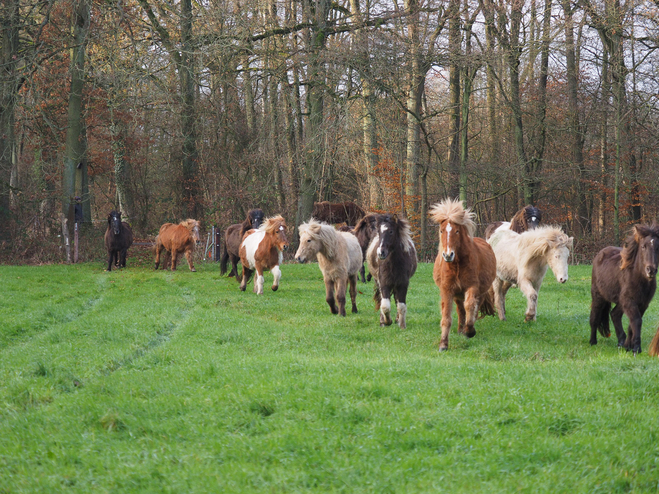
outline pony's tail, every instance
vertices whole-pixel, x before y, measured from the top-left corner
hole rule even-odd
[[[590,321],[591,327],[596,327],[598,331],[602,336],[607,338],[611,336],[609,325],[609,316],[611,309],[611,302],[604,302],[598,305],[594,304],[591,307],[591,312]]]
[[[226,240],[224,240],[223,245],[224,248],[223,251],[220,264],[220,271],[221,275],[225,275],[227,271],[227,265],[229,257],[228,251],[226,243]]]
[[[648,351],[649,356],[659,356],[659,327],[650,344]]]
[[[481,319],[486,316],[490,316],[495,315],[496,311],[495,312],[494,299],[494,292],[491,286],[490,287],[484,296],[479,308],[480,312],[480,317],[477,319]]]

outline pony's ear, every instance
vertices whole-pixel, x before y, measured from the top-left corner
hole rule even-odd
[[[392,218],[392,219],[394,222],[395,223],[399,222],[398,221],[398,217],[397,214],[394,214]]]
[[[633,228],[633,232],[634,240],[637,244],[641,242],[642,237],[646,235],[645,234],[642,230],[641,226],[636,224]]]
[[[574,241],[574,237],[569,237],[568,240],[567,245],[568,249],[572,250],[573,248]]]

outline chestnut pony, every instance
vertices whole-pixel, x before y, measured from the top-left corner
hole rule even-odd
[[[475,336],[474,322],[480,309],[482,315],[494,315],[493,295],[490,289],[496,275],[496,259],[493,250],[485,240],[473,237],[476,227],[474,220],[475,215],[470,209],[465,210],[460,200],[446,199],[430,208],[430,217],[440,226],[439,239],[439,251],[434,264],[433,278],[440,290],[442,319],[441,324],[442,331],[439,350],[443,351],[448,349],[449,335],[452,322],[452,309],[454,300],[457,308],[459,326],[458,331],[470,338]]]
[[[590,317],[591,334],[590,345],[597,345],[597,330],[605,337],[610,336],[609,323],[609,314],[613,323],[618,341],[618,346],[633,350],[634,354],[641,352],[641,332],[642,318],[656,290],[656,276],[659,258],[659,226],[654,225],[635,225],[632,234],[627,237],[623,248],[611,246],[606,247],[597,254],[593,262],[591,289],[592,299]],[[623,329],[622,320],[623,313],[630,320],[627,335]],[[656,352],[654,339],[649,354]],[[612,303],[617,305],[611,309]]]
[[[244,234],[251,229],[258,229],[263,222],[265,217],[264,213],[260,208],[249,210],[246,218],[242,223],[230,225],[225,231],[224,248],[224,252],[221,259],[220,268],[220,272],[223,276],[227,271],[228,261],[231,261],[232,267],[228,277],[235,277],[237,281],[241,281],[238,275],[238,263],[240,260],[239,250]]]
[[[188,219],[178,224],[166,223],[162,225],[156,238],[156,246],[155,269],[157,270],[160,264],[160,256],[163,249],[167,250],[171,255],[171,267],[172,271],[176,270],[179,254],[184,254],[189,265],[190,271],[196,272],[193,263],[192,257],[196,243],[200,241],[199,222],[193,219]]]
[[[281,272],[279,266],[283,261],[282,251],[287,249],[289,245],[286,235],[287,227],[283,217],[279,215],[268,219],[257,229],[252,229],[245,232],[239,251],[242,268],[242,280],[240,286],[241,291],[246,291],[246,285],[255,269],[257,274],[254,283],[254,293],[263,294],[264,280],[263,271],[270,270],[274,277],[272,288],[273,292],[278,289]]]

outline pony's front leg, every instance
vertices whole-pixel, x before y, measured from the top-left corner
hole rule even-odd
[[[326,301],[330,308],[332,314],[336,314],[339,312],[335,302],[334,294],[335,284],[333,280],[325,279],[326,293]]]
[[[362,265],[360,269],[360,272],[361,282],[364,283],[366,282],[365,275],[365,268],[363,264]]]
[[[538,293],[533,285],[529,280],[525,279],[518,280],[518,285],[520,289],[527,299],[527,308],[525,316],[525,322],[535,321],[536,319],[537,305]]]
[[[173,245],[170,253],[171,255],[171,270],[174,271],[176,270],[178,259],[178,251],[174,249]]]
[[[256,270],[256,275],[254,285],[254,291],[257,295],[261,295],[263,294],[264,282],[264,275],[262,270],[260,271],[257,265]]]
[[[106,271],[111,271],[113,262],[114,262],[114,251],[110,250],[108,252],[108,266]]]
[[[191,272],[196,272],[196,269],[194,268],[193,261],[193,254],[192,250],[186,250],[185,252],[185,256],[189,266]]]
[[[160,264],[160,259],[162,248],[163,248],[161,244],[157,244],[156,246],[155,265],[155,270],[158,270],[158,268]]]
[[[123,249],[121,252],[120,261],[120,266],[123,268],[127,267],[126,266],[127,253],[127,249]]]
[[[277,291],[279,286],[279,282],[281,277],[281,271],[278,265],[275,265],[271,270],[272,275],[273,274],[274,278],[272,287],[271,287],[273,291]]]
[[[628,308],[625,312],[629,320],[629,326],[625,348],[628,350],[632,350],[634,354],[641,353],[641,337],[642,315],[637,306],[632,308]]]
[[[400,287],[396,290],[397,310],[397,315],[396,320],[398,324],[401,329],[406,329],[406,314],[407,310],[406,303],[406,295],[408,287],[404,286],[405,287]]]
[[[465,315],[465,326],[464,333],[467,338],[471,338],[475,336],[476,332],[474,326],[478,313],[480,302],[476,288],[472,288],[465,293],[464,305]]]
[[[388,326],[392,324],[392,319],[390,314],[391,310],[391,291],[390,287],[386,286],[381,286],[381,294],[380,319],[380,326]]]
[[[452,320],[452,316],[453,300],[451,295],[447,292],[442,291],[440,297],[441,295],[441,337],[439,347],[439,352],[448,350],[449,336]]]
[[[464,304],[464,299],[455,298],[456,305],[456,309],[458,317],[458,334],[465,334],[466,311]]]
[[[356,274],[349,277],[349,284],[350,282],[349,290],[352,306],[351,313],[357,313],[358,311],[356,303],[357,285],[357,276]]]
[[[347,279],[338,279],[335,283],[336,293],[336,297],[338,305],[339,311],[339,315],[346,317],[346,312],[345,307],[346,301]]]

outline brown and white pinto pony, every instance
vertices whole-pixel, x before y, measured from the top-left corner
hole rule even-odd
[[[242,268],[242,280],[240,286],[240,291],[245,291],[247,283],[255,269],[256,275],[254,282],[254,293],[263,294],[264,282],[264,271],[270,270],[274,277],[272,291],[278,290],[281,273],[279,266],[283,261],[283,252],[290,245],[286,236],[287,228],[284,218],[280,215],[265,219],[264,223],[257,229],[248,230],[244,236],[239,251]]]
[[[416,250],[410,232],[408,221],[395,215],[386,214],[379,217],[377,221],[377,227],[378,233],[369,246],[367,253],[367,263],[374,280],[374,299],[376,303],[376,309],[380,309],[380,326],[387,326],[392,324],[391,311],[391,297],[395,299],[397,312],[396,321],[401,329],[406,329],[406,315],[407,311],[406,298],[410,279],[415,273],[417,266]]]
[[[542,219],[542,211],[538,208],[532,205],[528,205],[518,211],[513,217],[510,222],[504,222],[498,221],[491,224],[486,228],[484,236],[486,240],[492,236],[494,232],[499,230],[508,229],[520,234],[526,231],[534,229],[538,227]]]
[[[505,298],[508,291],[513,284],[517,285],[527,299],[527,309],[525,315],[525,322],[536,321],[537,303],[540,287],[549,266],[560,284],[568,281],[568,263],[569,253],[573,246],[573,238],[565,234],[558,226],[543,226],[519,234],[510,230],[498,230],[487,240],[492,247],[495,254],[497,275],[492,285],[496,310],[500,320],[505,320]]]
[[[452,321],[452,309],[454,300],[457,308],[459,326],[458,331],[470,338],[476,335],[474,325],[479,309],[482,315],[494,315],[493,296],[490,289],[496,275],[496,258],[490,245],[483,239],[473,237],[476,227],[474,220],[475,214],[469,209],[464,209],[461,201],[448,198],[430,208],[430,216],[439,226],[439,251],[434,264],[433,278],[440,290],[441,302],[441,336],[439,351],[448,350],[449,337]]]
[[[591,330],[590,345],[597,345],[597,330],[605,337],[610,336],[609,323],[609,315],[613,323],[618,341],[618,346],[631,350],[636,354],[641,352],[641,334],[642,318],[656,291],[656,276],[659,263],[659,225],[635,225],[632,234],[627,237],[623,248],[609,246],[602,249],[593,260],[591,287],[591,303],[590,322]],[[650,355],[656,355],[658,351],[656,337],[650,345]],[[622,323],[623,314],[629,318],[628,331],[626,335]],[[616,306],[611,309],[612,303]]]
[[[249,230],[254,229],[258,229],[263,222],[265,218],[264,212],[259,208],[250,209],[245,220],[239,224],[234,224],[228,227],[225,232],[224,243],[224,251],[222,255],[220,266],[220,272],[223,276],[227,271],[228,261],[231,261],[232,267],[228,277],[235,277],[237,281],[241,281],[238,275],[238,263],[240,260],[239,250],[245,233]]]
[[[196,243],[200,242],[199,221],[192,219],[186,219],[177,225],[170,223],[166,223],[162,225],[156,238],[156,246],[155,269],[157,270],[160,264],[160,257],[163,249],[167,250],[171,255],[171,267],[172,271],[176,270],[179,255],[184,253],[191,272],[196,272],[193,263],[193,254]]]
[[[339,314],[346,317],[346,289],[349,280],[352,306],[352,312],[357,314],[356,296],[357,273],[363,264],[362,251],[357,239],[352,233],[337,231],[333,226],[315,221],[313,218],[299,226],[300,240],[299,247],[295,255],[296,261],[303,263],[316,258],[323,276],[326,288],[326,299],[332,314]]]
[[[325,222],[329,224],[345,223],[350,226],[354,226],[365,214],[363,209],[353,202],[349,201],[341,203],[331,203],[327,201],[314,202],[312,213],[313,218],[321,222]]]

